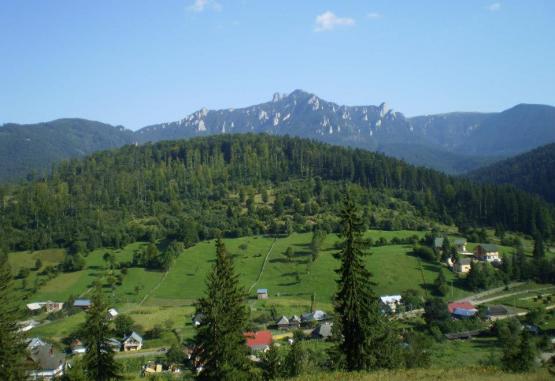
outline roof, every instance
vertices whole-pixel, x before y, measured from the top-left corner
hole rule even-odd
[[[480,330],[462,331],[464,332],[449,333],[445,334],[445,337],[451,340],[456,339],[465,339],[480,335],[481,334],[483,330],[479,329]]]
[[[28,340],[27,341],[27,349],[29,350],[33,350],[31,349],[47,344],[39,338],[37,337],[35,337]]]
[[[456,264],[461,265],[470,265],[472,263],[472,259],[470,258],[460,258],[456,263]]]
[[[111,308],[108,310],[108,314],[109,314],[114,317],[118,315],[119,314],[117,310],[115,308]]]
[[[268,289],[264,288],[259,288],[261,289],[257,289],[257,294],[266,294],[268,293]]]
[[[306,312],[308,313],[303,313],[301,316],[301,320],[304,321],[310,321],[314,320],[314,316],[312,312]]]
[[[282,316],[278,321],[276,324],[279,325],[288,325],[289,323],[289,321],[287,317],[286,316]]]
[[[290,319],[289,317],[289,322],[300,322],[301,320],[299,316],[295,315],[293,315]]]
[[[400,303],[402,298],[401,295],[388,295],[384,296],[381,296],[380,299],[384,304],[399,303]]]
[[[479,246],[484,250],[487,252],[494,252],[498,251],[498,246],[494,244],[480,244]]]
[[[465,239],[457,239],[454,241],[455,245],[463,245],[467,243],[467,240]]]
[[[73,306],[78,307],[87,307],[92,305],[91,301],[88,299],[76,299],[74,302]]]
[[[434,247],[441,247],[443,244],[444,238],[440,237],[436,237],[434,240]]]
[[[494,306],[489,306],[487,310],[487,314],[490,316],[494,316],[505,315],[509,313],[508,309],[505,306],[501,305],[492,305]]]
[[[33,311],[40,310],[43,306],[43,304],[34,302],[36,303],[30,303],[26,305],[29,310]]]
[[[457,302],[449,303],[448,306],[448,310],[451,314],[457,309],[476,310],[476,308],[473,304],[469,302],[464,301],[462,302]]]
[[[52,370],[56,369],[64,362],[65,358],[64,354],[55,350],[51,344],[44,344],[33,348],[30,352],[30,357],[32,361],[36,363],[41,370]]]
[[[114,338],[109,338],[107,341],[107,343],[111,346],[116,346],[121,347],[121,343],[118,339]]]
[[[312,313],[314,319],[317,320],[322,320],[326,319],[327,315],[324,311],[320,310],[317,310]]]
[[[477,312],[477,310],[475,309],[455,308],[452,314],[455,315],[463,317],[470,317],[474,316]]]
[[[251,348],[263,346],[268,346],[272,344],[273,338],[271,332],[267,330],[262,331],[252,332],[244,332],[244,336],[246,340],[246,344]]]
[[[126,342],[131,339],[137,342],[142,343],[143,340],[141,336],[135,332],[133,331],[131,334],[124,339],[124,342]]]
[[[319,325],[312,331],[312,335],[320,337],[325,338],[331,337],[332,333],[332,329],[333,323],[327,322],[326,322]]]

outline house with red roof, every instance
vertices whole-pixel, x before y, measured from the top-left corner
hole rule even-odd
[[[247,345],[251,350],[256,352],[261,351],[265,352],[265,351],[269,350],[271,344],[272,344],[273,340],[271,332],[267,330],[262,331],[252,332],[245,332],[244,335]]]
[[[472,303],[464,301],[465,302],[454,302],[448,304],[448,310],[451,315],[456,318],[469,318],[475,315],[479,311]]]

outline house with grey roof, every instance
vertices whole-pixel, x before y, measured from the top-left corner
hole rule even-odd
[[[333,323],[331,322],[324,322],[320,324],[313,330],[311,334],[313,338],[321,339],[326,340],[332,337],[332,331]]]
[[[453,267],[453,271],[456,273],[467,273],[470,271],[472,260],[471,258],[459,258],[455,263]]]
[[[142,349],[143,343],[143,339],[140,335],[135,332],[133,332],[123,340],[123,350],[126,351],[137,351]]]
[[[277,322],[276,324],[279,329],[283,329],[286,330],[290,328],[290,324],[289,320],[286,316],[282,316]]]
[[[300,328],[301,322],[300,316],[294,315],[290,318],[289,319],[289,327],[292,328],[297,329],[295,328]]]
[[[54,379],[62,376],[64,371],[65,363],[65,355],[57,350],[50,344],[45,344],[34,347],[28,351],[28,358],[31,363],[32,370],[29,373],[29,378],[33,380]]]
[[[493,244],[480,244],[474,249],[474,254],[475,258],[481,261],[492,263],[497,263],[501,262],[499,250],[497,245]]]

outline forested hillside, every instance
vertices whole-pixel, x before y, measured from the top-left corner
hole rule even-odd
[[[23,125],[11,123],[0,126],[0,182],[18,180],[32,173],[42,175],[49,170],[52,164],[62,160],[86,155],[101,150],[118,147],[133,142],[132,132],[121,127],[116,127],[103,123],[81,119],[60,119],[49,122]]]
[[[351,185],[354,197],[365,207],[364,221],[368,226],[388,229],[411,228],[426,228],[425,222],[430,220],[461,225],[498,225],[511,230],[540,234],[547,239],[553,235],[553,208],[540,199],[509,186],[481,185],[444,175],[432,170],[418,168],[380,154],[328,145],[298,138],[248,135],[224,135],[181,141],[170,141],[140,146],[126,146],[117,150],[98,153],[58,165],[47,180],[0,188],[0,235],[10,250],[34,249],[85,244],[90,249],[103,246],[120,246],[136,240],[179,239],[188,244],[222,234],[229,237],[254,234],[312,230],[315,225],[325,225],[328,231],[336,230],[336,216],[345,185]]]
[[[488,182],[499,184],[511,184],[526,191],[540,195],[550,202],[555,202],[555,144],[549,144],[526,153],[480,169],[469,174],[469,178],[479,181]]]

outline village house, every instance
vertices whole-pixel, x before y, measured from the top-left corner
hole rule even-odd
[[[57,312],[63,309],[64,304],[65,303],[61,302],[45,301],[47,302],[35,302],[27,304],[26,306],[29,311],[33,313],[37,313],[44,309],[47,313],[50,313]]]
[[[27,320],[18,323],[19,327],[18,331],[21,332],[27,332],[36,327],[40,325],[41,324],[37,321],[33,320]]]
[[[143,344],[143,340],[141,336],[135,332],[133,332],[123,340],[123,350],[126,351],[137,351],[142,349]]]
[[[463,238],[459,239],[456,239],[454,242],[455,247],[457,252],[459,255],[471,256],[474,254],[471,252],[467,251],[467,246],[466,248],[467,242],[467,240]]]
[[[114,338],[109,338],[107,344],[111,347],[114,352],[118,352],[121,351],[121,347],[122,345],[120,341],[118,339]]]
[[[119,315],[118,311],[114,308],[110,308],[107,313],[107,316],[109,320],[113,320]]]
[[[37,347],[47,344],[39,338],[38,337],[34,337],[27,340],[27,350],[30,351]]]
[[[290,324],[289,320],[286,316],[282,316],[278,321],[276,324],[279,329],[283,329],[286,330],[290,328]]]
[[[500,319],[506,318],[511,313],[508,308],[502,305],[493,305],[488,307],[486,311],[486,315],[488,319],[494,321]]]
[[[395,313],[397,309],[401,304],[402,299],[401,295],[388,295],[384,296],[380,296],[380,303],[381,309],[384,313],[393,314]]]
[[[491,263],[501,262],[499,251],[497,245],[491,244],[480,244],[475,248],[474,255],[478,260]]]
[[[329,322],[325,322],[320,324],[310,333],[313,338],[326,340],[332,337],[332,331],[333,323]]]
[[[74,339],[70,346],[71,350],[71,353],[74,355],[85,354],[86,352],[86,348],[82,342],[78,339]]]
[[[289,327],[295,329],[296,329],[300,328],[301,322],[300,316],[294,315],[290,318],[289,319]]]
[[[264,288],[262,288],[257,290],[257,299],[268,299],[268,289]]]
[[[245,338],[247,346],[254,352],[266,352],[270,347],[273,341],[272,335],[270,331],[264,330],[266,331],[248,332],[243,333]]]
[[[64,371],[65,363],[65,358],[64,354],[54,349],[54,347],[50,344],[44,343],[29,350],[28,359],[32,364],[30,367],[34,369],[29,373],[29,378],[32,380],[51,380],[62,376]]]
[[[434,238],[433,248],[437,250],[441,250],[443,246],[444,238],[442,237],[438,237]]]
[[[327,319],[327,315],[324,311],[318,310],[317,310],[313,312],[308,312],[301,315],[301,322],[303,323],[307,323],[315,321],[321,321]]]
[[[472,259],[468,258],[460,258],[460,259],[456,261],[453,267],[454,272],[457,273],[467,273],[469,272],[471,267]]]
[[[454,302],[448,304],[448,310],[451,315],[456,318],[468,318],[472,317],[476,315],[478,311],[476,307],[470,302],[462,301],[464,302]]]
[[[92,306],[92,302],[88,299],[76,299],[73,304],[73,307],[79,308],[86,309],[90,308]]]

